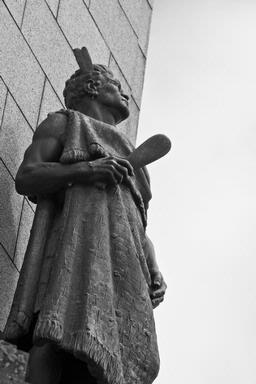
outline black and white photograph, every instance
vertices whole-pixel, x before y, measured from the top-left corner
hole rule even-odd
[[[256,2],[249,0],[0,0],[0,341],[0,384],[256,384],[256,280],[256,242],[254,233],[256,226],[256,107]]]

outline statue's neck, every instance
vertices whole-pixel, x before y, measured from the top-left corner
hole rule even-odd
[[[116,121],[114,116],[109,109],[103,107],[95,102],[94,104],[93,100],[89,105],[83,105],[82,103],[78,105],[76,109],[80,112],[92,118],[103,122],[107,124],[114,125],[116,125]]]

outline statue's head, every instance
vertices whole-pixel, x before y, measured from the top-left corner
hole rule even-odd
[[[98,64],[92,64],[89,54],[86,48],[73,50],[80,68],[66,81],[65,88],[63,92],[66,107],[70,109],[79,110],[81,103],[89,107],[92,103],[97,105],[98,108],[108,109],[114,115],[117,124],[129,116],[129,107],[128,102],[129,98],[122,90],[120,82],[114,78],[113,73],[106,66]]]

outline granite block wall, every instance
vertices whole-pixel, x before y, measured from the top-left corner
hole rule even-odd
[[[125,91],[131,96],[130,102],[131,116],[129,120],[121,124],[120,128],[135,142],[140,109],[149,33],[153,2],[152,0],[0,0],[0,175],[1,182],[0,195],[0,331],[3,330],[12,300],[28,239],[35,209],[35,206],[24,197],[16,193],[14,184],[15,176],[25,150],[29,145],[37,125],[47,117],[47,113],[64,107],[62,93],[65,80],[78,68],[71,48],[87,46],[94,62],[109,65],[115,75],[121,82]]]

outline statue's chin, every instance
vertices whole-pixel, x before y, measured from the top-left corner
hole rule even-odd
[[[118,124],[119,124],[124,121],[130,116],[128,115],[127,117],[123,117],[119,120],[115,123]]]
[[[130,113],[129,109],[127,108],[123,108],[120,114],[120,117],[117,123],[118,124],[125,120],[129,117]]]

